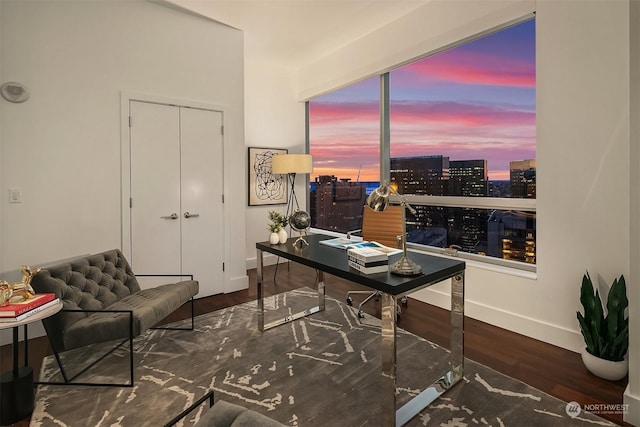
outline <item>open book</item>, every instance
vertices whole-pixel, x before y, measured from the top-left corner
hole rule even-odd
[[[322,240],[321,239],[320,243],[327,246],[345,250],[353,248],[371,248],[379,251],[388,255],[392,255],[394,254],[401,253],[403,249],[392,248],[373,241],[354,241],[350,239],[342,237],[332,239]]]

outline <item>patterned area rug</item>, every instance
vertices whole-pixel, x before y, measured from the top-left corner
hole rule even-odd
[[[325,311],[261,333],[257,329],[257,314],[255,301],[197,317],[195,331],[152,330],[135,340],[135,386],[131,388],[39,385],[31,426],[161,426],[210,390],[214,390],[215,400],[223,399],[263,413],[287,425],[299,427],[316,426],[380,426],[380,332],[378,319],[369,316],[359,320],[354,309],[328,296]],[[410,426],[577,426],[614,425],[589,413],[567,415],[567,404],[542,392],[472,361],[466,360],[464,380],[409,422]],[[400,329],[398,339],[398,401],[404,404],[447,369],[447,350]],[[317,297],[312,291],[303,289],[272,297],[265,305],[269,310],[267,322],[316,303]],[[126,348],[118,351],[79,380],[127,381],[128,362]],[[58,378],[56,361],[50,356],[43,364],[41,378]],[[207,408],[204,404],[181,425],[192,425]],[[66,360],[86,360],[87,354],[81,352],[67,355]]]

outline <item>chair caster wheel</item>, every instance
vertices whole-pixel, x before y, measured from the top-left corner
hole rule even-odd
[[[363,312],[362,311],[358,311],[357,316],[361,319],[363,319],[365,316]]]
[[[347,305],[352,306],[353,304],[353,299],[351,297],[347,297],[346,300]]]

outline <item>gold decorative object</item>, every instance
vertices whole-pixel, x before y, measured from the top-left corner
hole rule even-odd
[[[11,295],[11,291],[10,286],[8,282],[4,280],[0,280],[0,307],[7,305],[9,303]]]
[[[34,275],[41,271],[41,268],[32,269],[28,266],[22,264],[21,269],[23,276],[21,281],[12,283],[11,284],[4,280],[0,280],[0,306],[6,305],[6,304],[19,302],[27,300],[35,296],[35,292],[31,286],[30,283]]]

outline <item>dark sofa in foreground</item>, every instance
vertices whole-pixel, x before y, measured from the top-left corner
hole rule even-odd
[[[199,406],[204,402],[208,401],[210,407],[194,425],[195,427],[285,427],[286,426],[261,413],[251,410],[240,405],[230,403],[223,400],[219,400],[214,404],[213,390],[209,392],[191,405],[167,424],[163,427],[172,427],[182,421]]]

